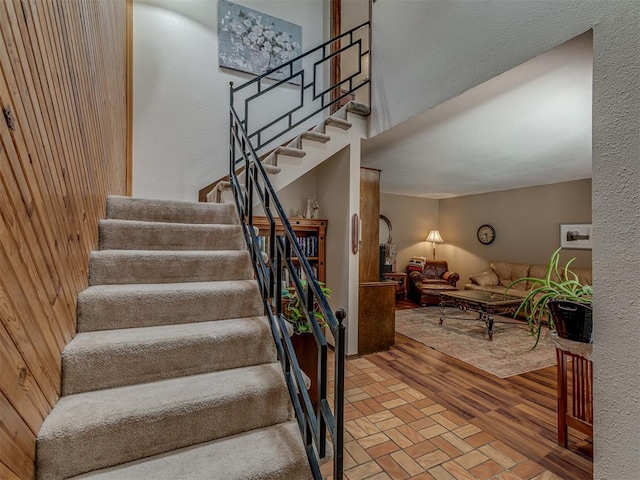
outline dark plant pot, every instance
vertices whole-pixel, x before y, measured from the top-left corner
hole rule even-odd
[[[310,378],[311,382],[308,392],[313,405],[317,404],[317,391],[318,351],[316,342],[312,333],[293,334],[291,339],[301,370]]]
[[[550,300],[547,304],[551,312],[555,325],[556,330],[559,337],[575,341],[586,343],[592,343],[593,321],[591,304],[584,304],[566,300]]]

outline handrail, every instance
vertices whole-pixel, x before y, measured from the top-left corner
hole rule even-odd
[[[338,310],[334,316],[306,258],[300,249],[295,234],[264,170],[239,123],[235,110],[231,108],[232,141],[231,152],[231,165],[236,166],[235,155],[238,146],[245,164],[245,181],[242,189],[236,171],[231,167],[231,183],[236,207],[241,214],[243,231],[246,241],[249,246],[259,288],[261,292],[277,350],[313,474],[315,479],[322,479],[318,459],[326,456],[326,434],[328,430],[334,447],[334,479],[343,479],[344,372],[345,352],[345,328],[342,322],[346,315],[344,310]],[[282,280],[281,271],[285,267],[294,272],[293,257],[298,257],[300,266],[308,279],[305,290],[296,275],[292,275],[295,290],[302,303],[307,306],[304,313],[311,325],[319,356],[319,388],[314,411],[288,332],[285,319],[282,314]],[[314,314],[315,304],[319,307],[325,323],[335,338],[335,369],[334,410],[332,414],[327,399],[327,342]],[[270,227],[270,248],[268,263],[263,257],[253,225],[253,204],[255,194],[264,208]],[[280,219],[285,235],[276,237],[276,218]]]
[[[332,311],[306,257],[300,248],[295,234],[257,153],[258,150],[369,83],[368,67],[365,80],[354,86],[353,79],[363,72],[363,61],[362,44],[362,39],[354,40],[354,33],[370,27],[367,22],[244,84],[230,89],[230,130],[229,179],[235,204],[240,215],[244,237],[249,248],[257,280],[297,420],[303,439],[312,472],[315,479],[322,479],[318,460],[327,456],[327,433],[333,445],[333,480],[343,480],[345,341],[344,310]],[[310,397],[287,330],[287,322],[283,314],[283,294],[282,273],[285,268],[295,273],[294,258],[298,260],[299,267],[307,281],[304,285],[297,275],[291,275],[295,291],[302,304],[318,349],[318,393],[314,403]],[[262,127],[248,133],[249,104],[288,82],[300,75],[300,105],[283,115],[278,115]],[[358,49],[358,72],[326,88],[319,86],[318,65],[347,51],[356,44]],[[314,314],[317,309],[321,314],[324,326],[329,329],[334,339],[334,403],[332,412],[327,393],[328,345],[323,329]],[[256,232],[253,227],[254,205],[260,205],[269,223],[269,251],[265,260],[260,249]],[[304,84],[304,70],[294,71],[294,64],[319,51],[323,57],[314,63],[311,83]],[[244,99],[244,118],[240,118],[234,104],[235,94],[252,85],[257,88],[257,93]],[[261,83],[273,73],[289,66],[289,76],[266,88]],[[261,135],[284,118],[288,120],[285,128],[263,141]],[[348,82],[348,91],[326,100],[326,96]],[[348,37],[348,45],[335,48],[327,56],[327,47],[337,42],[342,43]],[[305,91],[313,87],[310,105],[305,105]],[[244,166],[242,185],[238,172],[238,166]],[[276,223],[281,223],[280,234],[276,236]]]
[[[363,59],[369,56],[370,52],[368,35],[370,22],[366,22],[360,25],[277,67],[237,87],[231,86],[232,95],[252,87],[255,93],[249,94],[244,100],[243,115],[240,119],[249,140],[253,142],[256,152],[270,144],[278,138],[295,128],[319,113],[328,109],[352,93],[371,83],[369,71],[363,64]],[[250,128],[249,119],[250,106],[254,101],[292,82],[299,78],[300,83],[299,88],[300,99],[299,104],[272,119],[262,126]],[[321,75],[318,75],[318,67],[334,58],[340,59],[342,55],[346,56],[349,53],[356,53],[357,65],[355,72],[340,81],[325,88],[321,86]],[[313,63],[309,82],[305,83],[307,68],[300,65],[304,59],[321,52],[321,58]],[[274,72],[288,69],[289,75],[276,81],[269,78]],[[311,89],[311,101],[318,105],[312,109],[303,107],[307,101],[306,92]],[[346,92],[331,98],[331,94],[347,83],[348,87]],[[285,119],[286,126],[271,132],[272,128]],[[265,82],[272,83],[266,87],[262,87]],[[348,52],[352,49],[357,49],[357,52]],[[335,44],[340,48],[330,48]],[[269,135],[265,140],[262,135]],[[336,50],[331,52],[327,54],[327,50]]]

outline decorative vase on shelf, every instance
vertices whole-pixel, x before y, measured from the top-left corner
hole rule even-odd
[[[307,198],[307,200],[304,217],[308,219],[311,219],[313,215],[313,211],[315,199],[313,198]]]

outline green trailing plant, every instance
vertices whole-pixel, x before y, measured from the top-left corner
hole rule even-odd
[[[569,269],[575,258],[570,259],[564,267],[559,265],[561,247],[552,254],[546,269],[546,276],[542,278],[525,277],[512,282],[507,289],[507,293],[510,288],[519,283],[530,282],[532,287],[528,294],[520,304],[514,316],[518,316],[521,312],[526,318],[531,332],[535,339],[534,349],[539,341],[544,320],[548,323],[549,329],[554,330],[555,326],[553,318],[547,307],[548,302],[555,299],[568,300],[578,303],[591,304],[593,292],[591,285],[585,285],[580,283],[576,274]]]
[[[287,321],[292,324],[295,334],[312,333],[312,327],[305,315],[306,306],[301,301],[294,287],[282,291],[283,302],[282,315]],[[313,313],[321,328],[325,326],[324,318],[318,304],[314,300],[314,309]],[[330,298],[332,291],[323,284],[325,283],[319,282],[320,287],[322,292],[326,298]],[[303,290],[306,290],[307,285],[306,280],[301,280]]]

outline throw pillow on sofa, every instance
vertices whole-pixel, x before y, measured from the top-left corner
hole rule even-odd
[[[498,276],[491,270],[486,271],[478,274],[471,275],[470,280],[474,283],[481,286],[497,286],[500,284]]]
[[[528,264],[513,263],[507,262],[499,262],[491,262],[491,266],[493,270],[497,275],[501,286],[508,287],[515,281],[521,278],[528,277],[530,265]],[[523,282],[510,287],[513,289],[522,291],[526,290],[526,284]]]

